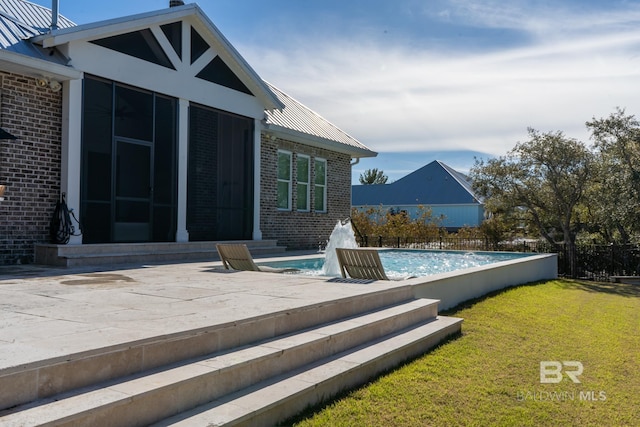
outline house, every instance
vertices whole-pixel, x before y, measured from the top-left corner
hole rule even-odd
[[[33,261],[34,245],[48,242],[50,224],[55,204],[62,197],[83,228],[70,238],[69,245],[104,244],[134,242],[180,242],[275,239],[288,248],[312,248],[329,235],[336,221],[350,216],[351,160],[377,154],[279,89],[261,79],[197,5],[172,0],[166,9],[78,26],[58,13],[57,0],[50,9],[22,0],[2,0],[0,6],[0,128],[17,138],[0,140],[0,185],[6,185],[4,200],[0,202],[0,264]]]
[[[465,226],[475,227],[480,225],[484,218],[484,210],[482,200],[473,192],[472,184],[467,176],[436,160],[400,179],[390,184],[374,185],[353,185],[352,190],[352,206],[362,210],[372,207],[399,212],[406,211],[412,218],[416,218],[420,207],[430,208],[434,218],[443,218],[440,225],[454,231]]]

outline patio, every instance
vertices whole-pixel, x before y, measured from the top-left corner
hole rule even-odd
[[[9,267],[0,272],[0,401],[2,410],[37,401],[25,414],[16,408],[0,413],[0,420],[9,425],[24,425],[24,416],[45,421],[59,412],[69,419],[85,419],[96,425],[144,425],[174,416],[189,418],[195,415],[222,423],[240,420],[249,424],[272,423],[343,389],[360,384],[378,372],[420,354],[449,335],[459,332],[462,320],[437,316],[438,302],[428,294],[438,294],[437,282],[445,283],[447,288],[456,289],[455,274],[417,278],[399,282],[380,281],[363,284],[294,275],[222,270],[220,261],[159,265],[134,265],[100,269],[81,268]],[[244,388],[270,381],[283,375],[290,377],[283,389],[295,388],[296,402],[282,396],[276,404],[273,390],[257,395],[230,398]],[[105,382],[114,400],[110,405],[87,404],[101,407],[95,416],[69,412],[85,394],[104,393]],[[198,370],[198,382],[191,391],[174,389],[187,380],[145,379],[146,371],[164,375],[175,368]],[[480,292],[488,292],[483,282],[492,281],[494,286],[507,286],[492,273],[480,270],[462,275],[461,283],[476,283]],[[541,276],[550,274],[535,263],[529,268],[519,263],[510,267],[526,274],[515,278],[508,270],[502,273],[511,280],[530,280],[530,274]],[[139,381],[163,382],[150,404],[131,392],[142,387]],[[113,409],[137,400],[143,411],[126,418],[123,412]],[[208,395],[201,390],[215,383],[229,385]],[[237,365],[241,352],[256,353]],[[536,262],[552,265],[547,256],[539,256]],[[210,419],[210,409],[224,412]],[[296,375],[310,375],[313,379],[295,379]],[[176,395],[188,399],[174,404]],[[124,377],[126,385],[113,386]],[[179,415],[193,409],[197,414]],[[448,306],[453,303],[445,291]],[[314,367],[307,374],[304,366]]]

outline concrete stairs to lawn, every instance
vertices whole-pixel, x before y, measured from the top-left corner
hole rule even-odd
[[[407,299],[406,291],[391,289],[285,311],[197,330],[83,352],[14,368],[11,372],[0,372],[0,388],[12,391],[0,403],[0,425],[6,427],[21,426],[144,426],[273,425],[345,390],[364,383],[378,374],[424,352],[449,336],[460,332],[462,319],[438,316],[438,301],[427,299]]]
[[[254,256],[270,254],[283,254],[287,248],[277,245],[276,240],[261,240],[259,241],[238,241],[228,242],[224,241],[190,242],[113,243],[105,244],[67,245],[45,244],[36,244],[35,249],[35,264],[69,267],[108,265],[140,263],[162,263],[174,261],[189,261],[219,259],[215,245],[219,243],[245,243]]]

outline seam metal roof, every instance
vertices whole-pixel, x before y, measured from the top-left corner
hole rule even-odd
[[[279,127],[291,130],[304,134],[313,136],[321,140],[335,141],[348,147],[353,154],[357,157],[373,157],[378,155],[356,139],[333,124],[315,112],[271,84],[267,83],[268,85],[284,105],[284,110],[275,110],[266,112],[266,129],[277,131]]]

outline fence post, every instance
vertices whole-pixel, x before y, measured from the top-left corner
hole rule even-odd
[[[610,272],[609,276],[612,276],[617,275],[615,269],[615,247],[613,243],[610,243],[610,259],[611,263],[610,268]]]
[[[382,237],[380,234],[378,237],[378,247],[382,247]]]

